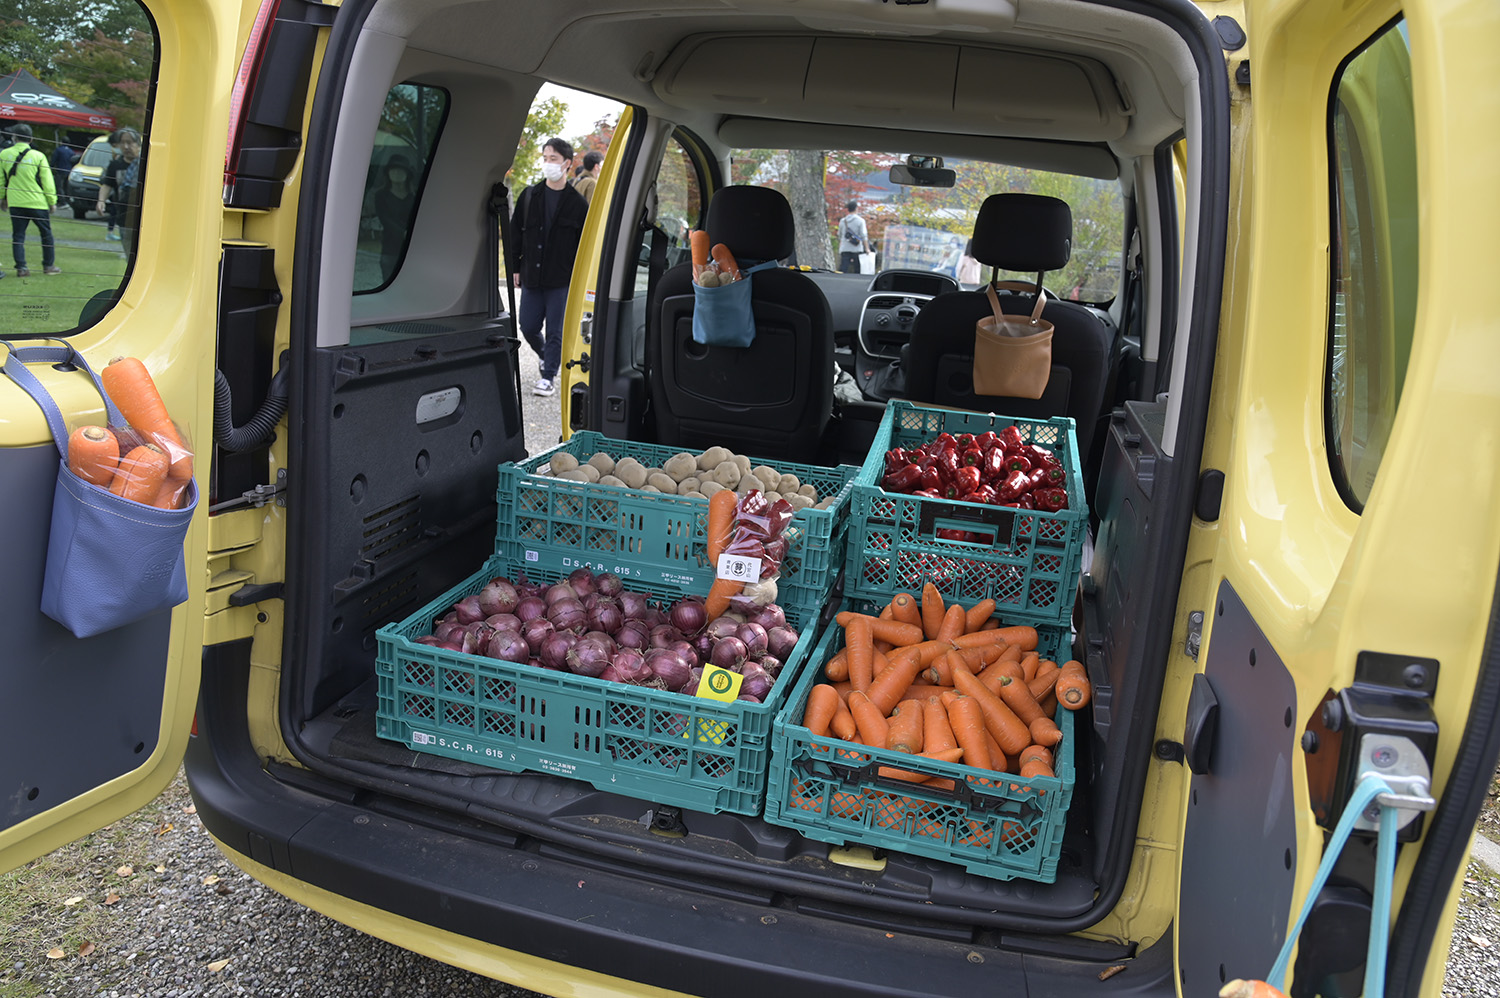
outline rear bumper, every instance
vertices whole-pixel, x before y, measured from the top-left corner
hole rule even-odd
[[[586,853],[518,838],[503,830],[282,767],[264,767],[251,749],[243,719],[244,669],[231,661],[206,661],[198,713],[198,735],[191,742],[185,764],[199,815],[210,832],[228,849],[320,890],[473,940],[477,962],[497,948],[672,991],[720,996],[920,996],[998,994],[1041,996],[1166,996],[1174,993],[1170,938],[1126,962],[1129,970],[1101,983],[1097,975],[1113,961],[1067,957],[1067,942],[986,935],[977,940],[939,939],[801,911],[794,899],[734,889],[672,882],[592,861]],[[322,909],[340,919],[337,903]]]

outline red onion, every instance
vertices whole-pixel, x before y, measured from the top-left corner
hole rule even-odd
[[[456,632],[454,637],[440,643],[440,646],[447,650],[457,652],[465,652],[463,632]]]
[[[695,598],[688,597],[680,600],[671,607],[669,614],[669,622],[686,636],[695,635],[704,628],[707,623],[706,611],[703,603]]]
[[[596,590],[603,595],[612,598],[620,597],[624,590],[623,581],[616,573],[604,572],[595,577]]]
[[[652,628],[650,635],[650,643],[653,648],[665,648],[674,641],[683,640],[684,636],[678,629],[669,624],[660,624]]]
[[[706,631],[691,639],[690,643],[699,661],[708,661],[716,640]]]
[[[691,694],[695,693],[701,681],[704,670],[703,666],[695,666],[690,672],[690,679],[678,691]]]
[[[618,606],[614,601],[607,598],[603,598],[592,608],[587,610],[587,621],[589,629],[614,634],[622,628],[625,619]]]
[[[692,666],[671,650],[657,648],[647,653],[645,661],[650,669],[653,679],[660,681],[662,688],[675,691],[690,679]]]
[[[575,674],[597,678],[611,662],[609,650],[600,640],[593,638],[581,638],[566,655],[567,668]]]
[[[668,622],[666,613],[657,608],[648,606],[647,610],[640,615],[640,619],[644,620],[653,628],[659,626]]]
[[[494,578],[477,595],[479,605],[488,615],[512,613],[519,598],[515,587],[508,581],[502,578]]]
[[[744,665],[747,653],[745,643],[734,637],[727,637],[715,643],[709,661],[716,666],[738,672]]]
[[[763,702],[768,696],[776,681],[764,668],[753,662],[747,662],[744,667],[741,693],[755,697],[758,702]]]
[[[463,630],[474,635],[481,642],[487,642],[497,629],[488,624],[484,621],[477,621],[469,624],[463,625]]]
[[[547,588],[545,585],[539,585],[530,581],[523,571],[517,575],[514,585],[520,598],[524,599],[529,596],[541,597]]]
[[[479,604],[477,595],[472,595],[462,599],[455,604],[453,608],[457,614],[459,622],[465,624],[483,620],[488,614],[483,611]]]
[[[726,614],[716,618],[706,626],[705,631],[715,641],[728,637],[735,636],[740,623]]]
[[[768,652],[768,639],[767,630],[760,625],[753,622],[747,622],[739,626],[736,635],[745,645],[748,658],[757,659]]]
[[[782,660],[774,656],[769,655],[765,655],[760,658],[759,663],[762,668],[774,677],[778,676],[784,664]]]
[[[537,596],[529,596],[521,599],[518,603],[514,613],[523,623],[536,618],[545,614],[547,607],[545,602]]]
[[[619,594],[617,600],[625,619],[642,619],[646,611],[650,609],[646,595],[634,592],[626,591]]]
[[[557,583],[547,589],[544,595],[545,601],[549,607],[560,600],[565,599],[578,599],[578,594],[568,583]]]
[[[438,622],[434,628],[432,636],[441,641],[448,641],[455,632],[461,632],[465,626],[455,619],[444,618]]]
[[[566,670],[566,657],[579,639],[572,632],[554,632],[544,640],[538,653],[538,657],[546,668],[557,670]]]
[[[618,681],[632,684],[639,683],[651,675],[644,655],[639,651],[632,649],[622,649],[616,652],[611,662],[611,666],[619,675]]]
[[[440,647],[444,645],[444,641],[435,635],[423,635],[414,639],[414,643],[430,646],[436,646]]]
[[[586,597],[595,591],[597,587],[596,577],[592,570],[586,567],[580,567],[570,574],[567,581],[579,597]]]
[[[489,657],[520,664],[526,663],[531,656],[530,648],[518,632],[510,630],[495,632],[489,641],[485,652]]]
[[[700,664],[700,659],[692,643],[685,640],[677,640],[667,646],[667,650],[672,651],[684,660],[691,667]]]
[[[597,678],[610,682],[621,683],[625,681],[622,673],[612,662]]]
[[[533,655],[538,655],[544,642],[555,633],[554,625],[546,617],[538,617],[526,622],[520,626],[520,633],[530,649]]]
[[[650,646],[650,629],[644,622],[634,619],[626,619],[614,636],[618,644],[623,647],[641,650]]]
[[[558,630],[573,630],[580,631],[586,628],[587,620],[582,604],[577,599],[569,598],[563,598],[550,604],[547,611],[547,617]]]
[[[769,629],[767,636],[767,649],[768,653],[784,662],[789,658],[799,639],[799,635],[797,631],[788,626],[780,626]]]
[[[757,624],[769,632],[772,628],[786,625],[786,620],[783,608],[779,604],[771,603],[762,607],[750,618],[750,622]]]
[[[753,703],[761,703],[763,700],[745,692],[742,688],[741,692],[737,698],[738,701],[743,701]]]
[[[485,622],[497,630],[517,630],[521,628],[522,622],[515,614],[507,612],[492,614],[485,618]]]
[[[598,640],[602,642],[608,650],[612,657],[619,648],[619,646],[617,642],[611,634],[597,630],[588,630],[581,636],[586,639],[590,638]]]

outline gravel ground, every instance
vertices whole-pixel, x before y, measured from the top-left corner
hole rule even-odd
[[[173,784],[147,808],[0,879],[0,998],[227,998],[339,998],[428,995],[450,998],[546,998],[421,957],[348,927],[274,893],[232,866],[205,835],[180,772]],[[1444,998],[1500,995],[1500,878],[1476,861],[1466,875],[1443,986]],[[523,347],[523,412],[530,453],[550,447],[559,436],[558,400],[529,394],[536,377],[536,356]],[[1479,823],[1480,832],[1500,841],[1500,783],[1497,779]]]

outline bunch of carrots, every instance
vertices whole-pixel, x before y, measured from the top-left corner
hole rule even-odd
[[[86,425],[77,427],[69,436],[67,464],[72,472],[82,479],[132,501],[164,509],[178,509],[193,475],[193,458],[142,361],[135,358],[116,357],[100,372],[101,383],[129,425],[121,427]]]
[[[1055,776],[1052,749],[1062,736],[1052,717],[1058,704],[1075,711],[1090,703],[1092,688],[1081,662],[1057,663],[1039,658],[1037,630],[1028,626],[1001,626],[993,615],[996,603],[988,598],[967,608],[957,603],[947,605],[934,585],[927,583],[920,598],[899,592],[877,616],[844,611],[835,618],[844,630],[845,646],[824,665],[825,680],[811,689],[802,722],[812,733],[945,762],[959,762],[979,769],[1015,773],[1024,779]],[[881,776],[952,790],[952,780],[885,765]]]
[[[729,284],[741,279],[741,273],[735,258],[724,243],[710,244],[708,233],[703,230],[692,230],[689,237],[692,260],[692,274],[695,282],[704,287],[716,287]]]

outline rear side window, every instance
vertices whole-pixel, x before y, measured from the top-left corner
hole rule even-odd
[[[355,268],[354,293],[367,293],[383,289],[395,278],[407,252],[421,194],[435,146],[449,107],[449,94],[438,87],[402,82],[388,92],[372,149],[363,198]]]
[[[1331,97],[1329,129],[1331,177],[1331,310],[1325,411],[1331,472],[1347,504],[1360,512],[1369,498],[1393,425],[1411,350],[1418,288],[1418,214],[1416,149],[1409,41],[1404,20],[1389,26],[1346,62],[1336,80]]]

